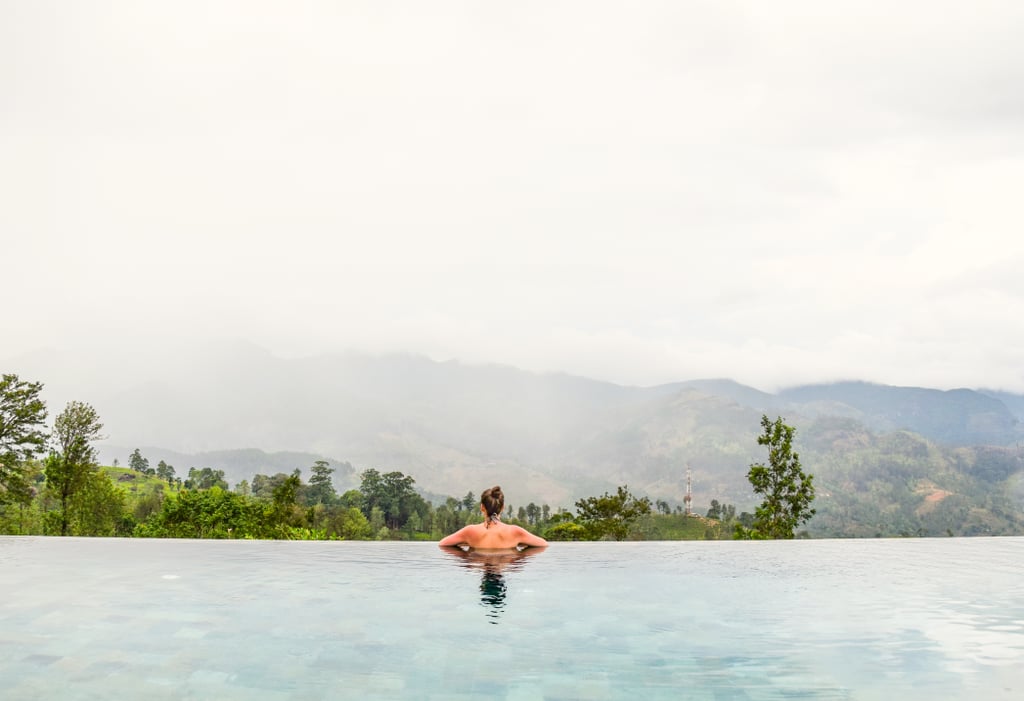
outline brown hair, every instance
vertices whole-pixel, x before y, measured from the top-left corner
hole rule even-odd
[[[504,506],[504,496],[500,486],[495,486],[484,491],[481,495],[481,502],[486,512],[487,520],[487,524],[498,521],[502,510]]]

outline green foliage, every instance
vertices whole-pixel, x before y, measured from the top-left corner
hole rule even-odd
[[[800,464],[799,455],[791,449],[795,428],[784,424],[780,416],[773,422],[763,415],[761,423],[763,432],[758,438],[758,444],[768,446],[769,462],[767,466],[762,463],[755,463],[750,466],[748,477],[755,493],[764,497],[761,505],[755,510],[753,526],[749,528],[736,524],[735,535],[738,539],[792,539],[796,527],[806,522],[815,512],[811,505],[815,495],[813,476],[804,473]]]
[[[413,489],[414,479],[399,472],[380,473],[373,468],[362,472],[360,490],[364,497],[363,513],[374,523],[373,509],[379,509],[383,515],[384,525],[390,529],[401,529],[413,514],[417,512],[422,520],[426,515],[428,505]]]
[[[0,378],[0,506],[9,503],[28,504],[32,497],[32,489],[28,477],[28,462],[43,452],[48,437],[44,429],[47,412],[45,404],[39,397],[43,384],[21,381],[16,374],[3,374]]]
[[[69,535],[71,514],[70,509],[72,499],[87,483],[93,473],[97,470],[95,449],[91,443],[102,438],[100,432],[103,427],[93,406],[72,400],[55,420],[53,436],[58,452],[50,454],[45,463],[46,487],[59,503],[59,531],[61,535]]]
[[[639,517],[651,513],[651,501],[648,497],[638,498],[629,493],[627,486],[619,486],[615,495],[606,493],[602,496],[586,498],[576,501],[577,515],[576,522],[585,529],[588,540],[599,540],[610,538],[618,541],[626,539],[634,523]]]
[[[707,513],[707,518],[727,522],[732,521],[736,516],[736,509],[735,505],[727,504],[722,504],[716,499],[712,499],[709,509]]]
[[[195,467],[191,467],[189,471],[188,476],[184,483],[184,488],[189,489],[205,490],[215,487],[219,487],[223,490],[228,490],[228,483],[226,482],[223,470],[214,470],[206,466],[198,471]]]
[[[455,532],[465,524],[460,503],[452,497],[448,497],[445,503],[439,506],[434,509],[433,520],[433,534],[439,539],[450,533]]]
[[[173,482],[175,478],[175,471],[174,467],[168,464],[164,460],[160,460],[155,472],[158,477],[167,481],[169,484]]]
[[[570,521],[566,521],[557,523],[546,530],[543,536],[546,540],[553,541],[576,541],[589,540],[587,528],[577,523]]]
[[[129,468],[142,474],[148,475],[153,473],[149,466],[149,460],[141,455],[140,449],[136,448],[129,457]]]
[[[378,506],[374,506],[370,509],[369,522],[372,532],[379,534],[382,529],[386,530],[384,511]]]
[[[126,535],[130,533],[124,531],[126,512],[126,491],[116,486],[105,473],[99,470],[88,471],[84,482],[71,499],[69,510],[69,530],[72,535],[81,536],[105,536]]]
[[[338,502],[338,495],[334,487],[331,476],[334,471],[325,460],[317,460],[311,468],[311,477],[305,493],[305,502],[309,507],[317,504],[330,505]]]
[[[298,504],[299,491],[302,487],[300,472],[297,468],[292,474],[282,481],[274,488],[272,496],[271,517],[274,522],[296,527],[300,526],[302,522],[302,511]]]
[[[327,531],[331,536],[347,540],[361,540],[371,538],[374,533],[370,523],[359,509],[355,507],[341,507],[336,510],[328,520]]]
[[[266,516],[264,504],[214,486],[206,490],[184,490],[167,498],[163,503],[162,508],[145,522],[136,527],[134,535],[141,537],[202,538],[270,538],[275,536],[275,524]]]
[[[660,513],[642,517],[639,526],[645,538],[651,540],[715,540],[721,538],[722,529],[720,522],[693,515],[678,512],[668,514]]]
[[[287,479],[288,475],[284,473],[278,473],[272,476],[261,474],[254,475],[250,488],[251,495],[257,498],[267,500],[272,500],[274,489]]]

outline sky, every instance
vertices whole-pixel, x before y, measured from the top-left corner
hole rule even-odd
[[[803,383],[846,379],[941,388],[982,387],[1024,392],[1024,8],[1020,2],[734,2],[537,2],[295,1],[61,2],[0,0],[0,299],[0,360],[46,348],[102,347],[141,355],[212,339],[246,339],[286,358],[346,350],[412,353],[643,385],[724,376],[767,390]]]

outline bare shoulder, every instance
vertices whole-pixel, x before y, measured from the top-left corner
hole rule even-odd
[[[514,526],[519,544],[531,547],[546,547],[548,543],[546,540],[519,526]]]
[[[439,546],[444,547],[455,546],[464,543],[468,543],[470,537],[474,532],[475,528],[471,525],[468,525],[446,537],[439,542]]]

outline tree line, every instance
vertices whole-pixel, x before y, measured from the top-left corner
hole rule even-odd
[[[23,381],[16,375],[5,373],[0,381],[0,532],[18,534],[198,538],[435,540],[479,519],[479,503],[474,493],[433,504],[416,491],[414,478],[397,471],[364,470],[360,475],[360,487],[338,494],[331,479],[335,468],[321,459],[309,467],[310,480],[304,483],[301,471],[255,476],[230,488],[222,470],[192,467],[184,478],[162,459],[154,469],[138,448],[131,453],[127,466],[99,467],[94,443],[102,439],[103,424],[92,405],[72,400],[56,418],[51,432],[46,428],[47,409],[40,396],[43,384]],[[632,495],[625,484],[614,492],[576,500],[574,511],[542,504],[506,505],[505,519],[551,540],[606,540],[728,537],[728,526],[737,538],[787,538],[815,512],[809,507],[814,492],[811,477],[802,473],[797,455],[791,451],[793,428],[764,418],[760,443],[769,447],[769,465],[752,464],[749,476],[755,491],[766,499],[754,514],[735,515],[735,508],[713,502],[706,518],[692,519],[658,499],[655,511],[649,498]]]

